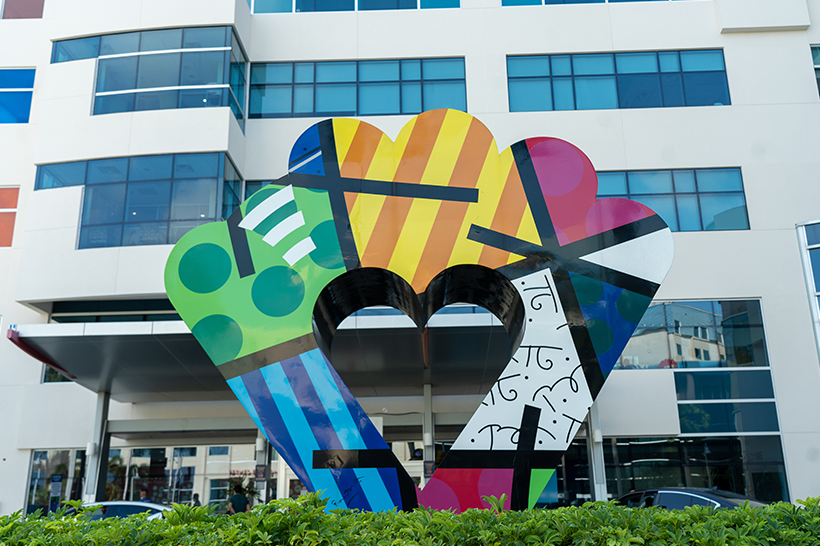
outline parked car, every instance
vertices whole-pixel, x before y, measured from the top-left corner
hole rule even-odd
[[[84,507],[89,506],[97,508],[90,515],[91,521],[96,520],[114,517],[125,517],[136,514],[149,512],[148,520],[163,518],[162,513],[167,510],[171,510],[169,506],[153,503],[133,501],[106,501],[86,504]]]
[[[617,503],[631,507],[641,507],[658,506],[668,509],[682,509],[688,506],[703,506],[733,509],[748,501],[750,506],[765,506],[765,503],[730,492],[716,489],[696,488],[661,488],[632,492],[617,499]]]

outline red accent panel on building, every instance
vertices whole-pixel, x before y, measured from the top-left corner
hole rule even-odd
[[[43,14],[44,0],[5,0],[5,3],[2,16],[3,19],[41,19]]]
[[[13,232],[16,213],[14,212],[0,212],[0,247],[8,247],[12,246]]]

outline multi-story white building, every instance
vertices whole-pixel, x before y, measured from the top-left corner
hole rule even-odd
[[[158,501],[184,501],[197,492],[205,503],[224,499],[228,478],[270,471],[270,496],[299,494],[300,485],[274,455],[166,299],[162,272],[172,244],[196,224],[224,219],[245,196],[286,173],[290,148],[302,131],[326,116],[360,116],[393,138],[414,113],[441,107],[465,110],[489,127],[501,148],[531,136],[556,136],[584,149],[600,174],[599,196],[629,196],[655,209],[675,231],[675,264],[566,457],[560,474],[557,502],[616,497],[630,490],[661,485],[714,486],[766,500],[791,500],[820,495],[820,422],[813,408],[820,385],[818,350],[820,257],[817,203],[820,199],[820,101],[815,73],[820,67],[820,0],[691,0],[687,1],[563,0],[303,0],[138,0],[126,3],[97,0],[4,0],[0,29],[0,322],[9,339],[0,342],[0,513],[48,507],[63,498],[130,498],[143,487]],[[498,321],[470,306],[448,309],[433,320],[442,344],[462,347],[440,357],[450,372],[415,383],[391,378],[391,369],[416,365],[403,361],[406,322],[384,310],[365,311],[348,322],[348,349],[333,357],[342,372],[352,359],[380,369],[378,384],[352,382],[350,387],[413,475],[423,481],[423,465],[451,443],[490,386],[474,376],[497,371],[507,360]]]

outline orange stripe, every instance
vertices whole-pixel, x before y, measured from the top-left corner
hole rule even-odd
[[[348,215],[349,216],[351,215],[357,199],[359,194],[357,193],[353,193],[345,192],[344,194]]]
[[[382,135],[381,131],[369,124],[362,122],[359,125],[343,162],[340,166],[340,173],[342,177],[349,178],[357,178],[361,179],[365,178],[380,141]]]
[[[527,203],[526,198],[516,165],[513,163],[492,222],[491,229],[498,232],[514,236],[517,234]],[[492,268],[496,268],[506,264],[509,258],[509,252],[484,245],[478,261],[480,265]]]
[[[374,267],[387,268],[413,202],[413,198],[387,197],[377,220],[372,237],[362,255],[362,265],[366,267]],[[445,117],[446,109],[432,111],[419,116],[411,134],[393,181],[418,183],[421,179]]]
[[[446,268],[456,243],[460,229],[469,207],[469,203],[463,202],[443,201],[439,209],[411,284],[417,293],[423,291],[431,279]],[[491,133],[477,120],[473,118],[463,146],[448,185],[462,187],[475,188],[487,158],[488,151],[493,141]]]

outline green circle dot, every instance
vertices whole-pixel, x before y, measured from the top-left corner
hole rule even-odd
[[[310,253],[311,259],[319,266],[326,269],[336,269],[344,266],[343,258],[340,250],[334,222],[329,220],[319,224],[311,231],[310,236],[317,248]]]
[[[630,323],[637,324],[640,320],[651,302],[651,298],[625,290],[618,296],[616,304],[617,309],[620,316]]]
[[[603,294],[603,286],[601,281],[593,279],[580,275],[573,275],[571,278],[573,286],[575,290],[578,301],[581,306],[586,306],[591,305],[599,301]]]
[[[251,296],[254,304],[261,313],[274,317],[282,317],[290,314],[300,306],[304,298],[305,292],[304,282],[296,271],[286,266],[273,266],[259,273],[253,283]]]
[[[218,365],[235,359],[241,349],[243,341],[243,336],[241,328],[238,323],[228,316],[216,314],[208,316],[202,319],[193,327],[192,332],[214,363]]]
[[[591,319],[586,321],[587,328],[594,348],[597,354],[601,355],[605,353],[611,348],[614,341],[614,335],[612,329],[605,321],[598,319]]]
[[[231,258],[225,250],[216,244],[208,243],[201,243],[187,250],[180,260],[178,271],[181,282],[190,291],[201,294],[211,293],[222,287],[229,279],[232,268]]]

